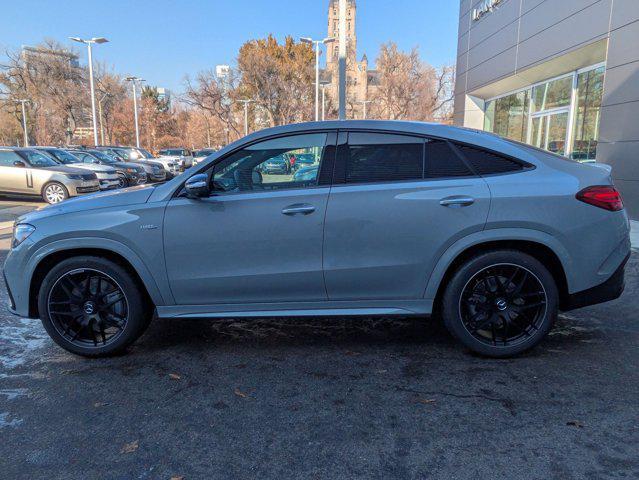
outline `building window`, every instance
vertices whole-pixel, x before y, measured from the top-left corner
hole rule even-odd
[[[601,105],[602,99],[605,68],[600,66],[599,68],[582,73],[578,75],[577,84],[577,102],[575,114],[575,123],[573,129],[573,146],[571,156],[574,159],[582,161],[594,160],[596,156]]]
[[[605,67],[601,66],[569,74],[486,102],[484,129],[510,139],[525,142],[540,148],[581,161],[594,161],[596,152]]]

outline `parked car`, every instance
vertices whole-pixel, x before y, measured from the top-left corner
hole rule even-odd
[[[319,169],[319,166],[309,166],[311,167],[306,167],[298,169],[293,176],[294,182],[302,182],[315,181],[317,177]]]
[[[211,148],[207,148],[199,150],[193,152],[193,165],[196,165],[209,156],[217,151],[217,149]]]
[[[313,154],[307,153],[305,154],[298,154],[294,156],[295,160],[293,166],[293,172],[316,164],[316,156]]]
[[[260,172],[264,174],[277,175],[285,175],[290,174],[292,169],[290,164],[286,156],[282,154],[283,155],[278,155],[264,162],[260,167]]]
[[[193,153],[189,149],[177,148],[171,149],[163,149],[159,151],[159,159],[166,159],[177,163],[182,172],[183,170],[190,168],[193,164]]]
[[[112,147],[100,146],[95,148],[105,153],[120,162],[137,164],[143,167],[146,173],[148,182],[153,183],[159,183],[167,180],[167,175],[163,164],[146,159],[142,159],[138,154],[132,155],[131,151],[124,147]],[[130,157],[135,156],[135,159]]]
[[[583,164],[490,134],[455,127],[414,122],[368,121],[335,121],[284,126],[255,132],[210,156],[188,175],[152,188],[143,187],[86,198],[20,216],[5,266],[11,311],[23,317],[40,318],[48,333],[61,347],[80,355],[101,356],[121,351],[143,333],[154,313],[160,318],[373,315],[427,316],[437,311],[452,334],[468,348],[485,356],[508,357],[536,346],[551,329],[559,310],[568,310],[618,298],[624,288],[624,268],[630,254],[629,220],[607,166]],[[316,182],[297,182],[294,177],[260,176],[260,166],[288,152],[322,153]]]
[[[119,187],[124,188],[130,186],[145,184],[147,181],[147,173],[142,165],[131,162],[119,162],[104,152],[96,149],[89,149],[85,150],[70,151],[83,162],[90,165],[101,165],[108,166],[115,169],[118,176]]]
[[[129,161],[142,162],[140,163],[149,162],[161,165],[164,169],[166,174],[166,179],[169,180],[180,173],[180,169],[178,163],[172,159],[164,158],[155,158],[151,153],[144,149],[140,149],[133,147],[110,147],[115,151]]]
[[[117,171],[113,168],[108,166],[89,164],[84,164],[80,158],[74,154],[77,150],[71,151],[65,150],[53,147],[37,146],[33,148],[48,155],[57,162],[64,165],[80,168],[94,172],[100,184],[100,190],[108,190],[120,187]]]
[[[52,204],[58,203],[71,197],[99,191],[100,186],[95,173],[83,169],[61,165],[49,156],[34,149],[24,148],[0,147],[0,194],[35,196],[40,197],[46,202]]]

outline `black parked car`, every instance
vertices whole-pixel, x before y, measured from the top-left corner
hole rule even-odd
[[[148,160],[140,155],[133,159],[129,148],[125,147],[99,146],[94,149],[101,151],[114,158],[122,162],[131,163],[142,166],[147,174],[147,181],[150,183],[163,182],[167,180],[167,175],[166,171],[161,163]]]
[[[86,150],[69,150],[72,154],[82,160],[82,162],[90,164],[99,164],[113,167],[117,171],[121,188],[147,183],[147,173],[142,165],[131,162],[122,162],[102,151],[94,149],[88,149]]]

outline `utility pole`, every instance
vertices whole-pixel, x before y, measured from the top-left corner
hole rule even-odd
[[[92,44],[100,44],[108,42],[107,38],[99,37],[95,37],[91,39],[82,39],[78,37],[68,37],[72,40],[81,43],[86,44],[88,48],[89,79],[90,83],[90,88],[92,111],[94,141],[94,145],[98,146],[97,120],[96,115],[94,80],[92,57]]]
[[[105,144],[104,136],[103,117],[102,103],[106,98],[111,96],[111,94],[107,92],[101,97],[101,98],[98,103],[99,116],[100,128],[100,133],[101,145]]]
[[[134,116],[136,139],[136,147],[140,148],[138,115],[137,100],[136,82],[144,82],[145,80],[141,78],[137,77],[130,76],[125,78],[125,80],[131,82],[132,86],[133,97],[134,107]]]
[[[347,5],[347,0],[339,0],[339,69],[339,120],[345,120],[346,116],[346,66],[347,44],[346,19]]]
[[[243,99],[237,101],[244,104],[244,124],[245,136],[248,135],[248,105],[256,100],[250,99]]]

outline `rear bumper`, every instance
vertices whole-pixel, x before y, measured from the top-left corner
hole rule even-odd
[[[566,311],[611,301],[620,297],[624,291],[625,285],[625,267],[630,257],[630,252],[621,263],[617,269],[610,278],[601,284],[586,290],[568,295],[566,299],[562,303],[561,310]]]

